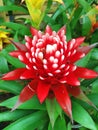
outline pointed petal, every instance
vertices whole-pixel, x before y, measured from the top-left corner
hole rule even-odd
[[[45,31],[45,33],[47,33],[51,35],[52,34],[52,30],[50,26],[48,25],[47,24]]]
[[[67,83],[73,86],[79,86],[80,85],[80,81],[78,79],[74,74],[75,73],[70,73],[66,78]]]
[[[9,54],[14,57],[17,58],[19,57],[17,56],[24,54],[22,53],[26,54],[25,53],[24,51],[20,51],[16,50],[9,53]]]
[[[77,98],[87,103],[91,106],[94,107],[98,112],[98,109],[88,98],[83,92],[80,88],[79,86],[75,86],[77,87],[73,86],[67,85],[66,86],[68,93]]]
[[[25,36],[25,41],[26,41],[25,45],[29,51],[30,49],[31,51],[32,45],[32,38],[28,36]]]
[[[25,41],[28,42],[32,42],[32,38],[28,36],[25,36]]]
[[[75,39],[71,39],[73,40],[68,41],[67,46],[68,51],[72,50],[74,47],[75,43]]]
[[[25,68],[19,68],[6,74],[2,77],[2,80],[15,80],[20,79],[20,75],[27,69]]]
[[[34,74],[32,71],[27,69],[23,74],[22,72],[22,76],[21,74],[20,79],[33,79],[35,75]]]
[[[91,49],[98,45],[98,43],[93,43],[95,44],[91,44],[90,46],[81,47],[77,49],[77,51],[87,54]]]
[[[65,86],[63,85],[59,85],[57,86],[52,88],[53,91],[58,102],[62,108],[65,112],[71,119],[72,121],[72,114],[71,105],[71,101]]]
[[[32,27],[30,29],[32,35],[35,36],[33,35],[38,35],[38,30]]]
[[[19,102],[23,102],[22,103],[30,99],[36,94],[37,80],[32,80],[28,85],[24,87],[24,88],[21,92],[19,98]]]
[[[98,108],[94,105],[92,101],[91,102],[89,98],[88,100],[88,97],[84,94],[82,90],[79,90],[82,92],[75,98],[77,98],[87,103],[91,106],[94,107],[98,112]]]
[[[18,59],[25,64],[28,64],[29,62],[30,57],[31,56],[27,57],[26,56],[27,53],[20,53],[22,54],[18,55]]]
[[[87,79],[94,78],[98,76],[98,73],[92,70],[85,68],[81,67],[77,67],[77,69],[75,71],[75,75],[78,77]]]
[[[81,92],[80,87],[78,86],[71,86],[66,84],[66,86],[68,93],[75,97],[77,97]]]
[[[66,27],[64,25],[57,33],[58,35],[62,37],[62,34],[63,36],[66,32]]]
[[[86,37],[78,37],[80,38],[76,38],[75,41],[74,48],[77,48],[78,47],[84,42],[85,38]]]
[[[19,107],[22,103],[30,99],[35,95],[36,91],[37,82],[38,81],[34,80],[32,81],[24,88],[20,94],[19,98],[15,105],[14,106],[11,111],[13,111]]]
[[[14,106],[11,110],[11,112],[12,112],[18,108],[18,107],[23,103],[18,100]]]
[[[51,87],[49,83],[46,83],[42,81],[39,81],[37,88],[37,95],[40,102],[41,103],[44,101],[47,96],[49,92],[50,87]]]
[[[15,42],[11,40],[10,40],[16,47],[18,49],[23,51],[27,51],[27,49],[25,45],[17,42]]]
[[[75,62],[79,60],[85,56],[85,53],[77,52],[70,58],[71,63],[72,62]]]

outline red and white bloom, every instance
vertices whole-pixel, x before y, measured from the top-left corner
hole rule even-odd
[[[18,103],[19,104],[28,100],[34,96],[36,94],[41,104],[48,97],[50,93],[54,93],[53,94],[62,108],[70,118],[72,118],[71,101],[69,95],[69,93],[76,97],[77,96],[82,93],[79,87],[80,83],[79,78],[81,78],[88,79],[97,77],[98,75],[97,73],[91,70],[81,67],[75,65],[75,62],[79,60],[84,57],[87,52],[93,47],[95,46],[95,45],[87,47],[79,47],[83,42],[84,41],[84,37],[80,37],[75,39],[73,39],[68,42],[66,40],[65,31],[65,27],[62,27],[57,33],[54,31],[48,26],[47,25],[45,32],[46,33],[43,33],[33,28],[31,28],[31,32],[33,36],[33,38],[31,38],[27,36],[25,38],[26,42],[25,45],[17,43],[14,43],[18,50],[11,52],[10,55],[17,58],[27,66],[24,68],[19,68],[4,75],[3,80],[8,80],[27,79],[31,79],[31,82],[26,86],[24,88],[20,94],[19,100]]]

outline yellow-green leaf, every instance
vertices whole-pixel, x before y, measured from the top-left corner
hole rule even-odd
[[[53,0],[62,4],[63,4],[63,1],[61,0]]]

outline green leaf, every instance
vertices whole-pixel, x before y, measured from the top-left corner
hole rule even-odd
[[[66,125],[65,118],[61,117],[63,118],[59,117],[57,118],[59,119],[57,119],[53,128],[53,129],[52,128],[51,124],[49,124],[48,129],[49,130],[61,130],[62,129],[63,130],[67,130],[66,127]]]
[[[0,73],[5,73],[9,71],[9,70],[8,66],[7,61],[4,57],[0,55]]]
[[[71,130],[72,126],[70,122],[67,124],[67,130]]]
[[[53,20],[50,16],[46,15],[45,15],[44,19],[44,23],[45,21],[46,23],[51,25],[56,24],[55,20]]]
[[[76,9],[73,15],[71,22],[71,28],[74,30],[79,19],[81,15],[83,9],[80,7]]]
[[[77,103],[73,101],[72,104],[73,110],[72,108],[73,112],[73,119],[80,124],[85,127],[91,130],[97,130],[97,129],[94,122],[89,114],[82,106]]]
[[[66,33],[67,41],[71,40],[72,37],[71,28],[69,24],[66,25],[66,31],[67,29]]]
[[[88,97],[98,108],[98,94],[96,93],[92,94],[89,94]]]
[[[98,94],[96,93],[92,93],[94,94],[88,94],[87,96],[90,100],[97,108],[98,110]],[[82,101],[78,100],[79,104],[81,104],[86,110],[91,109],[93,108],[91,106],[86,103]],[[94,108],[92,109],[95,110],[96,111]]]
[[[23,12],[27,14],[28,14],[28,11],[24,8],[21,6],[11,5],[8,5],[4,6],[0,6],[0,12],[11,11],[16,11],[14,12],[18,11]]]
[[[90,4],[85,0],[77,0],[82,7],[83,7],[86,12],[90,10],[91,8]]]
[[[91,59],[96,60],[98,60],[98,49],[96,48],[94,48],[91,54]]]
[[[27,115],[29,116],[24,116],[24,117],[16,121],[10,125],[3,129],[4,130],[32,130],[30,129],[34,130],[42,124],[45,124],[47,121],[48,120],[47,115],[45,111],[37,111],[39,112],[35,112],[32,114]]]
[[[23,87],[21,84],[15,81],[6,81],[0,80],[0,89],[5,90],[17,95],[18,94],[19,94]]]
[[[86,56],[77,62],[76,63],[77,66],[86,67],[89,62],[91,55],[91,53],[88,53]]]
[[[91,43],[93,43],[98,42],[98,30],[97,28],[93,34],[92,33]]]
[[[96,80],[92,83],[92,93],[98,93],[98,79]]]
[[[34,96],[34,97],[21,105],[16,109],[30,109],[41,110],[45,110],[46,108],[44,103],[42,104],[40,104],[36,96]],[[0,102],[0,106],[4,106],[9,108],[13,108],[13,107],[17,101],[18,100],[18,96],[17,96],[10,98],[1,103]]]
[[[46,102],[46,106],[50,120],[52,127],[53,129],[54,125],[54,124],[58,116],[61,115],[62,110],[61,109],[56,100],[54,99],[47,99]]]
[[[20,35],[25,36],[26,35],[30,35],[30,30],[24,25],[16,23],[10,22],[2,22],[4,23],[0,23],[0,25],[6,26],[6,27],[10,28],[15,31],[18,31]]]
[[[67,9],[63,6],[61,5],[60,5],[59,7],[53,15],[52,18],[53,20],[57,20],[55,19]]]
[[[82,20],[83,20],[82,23],[82,34],[83,36],[87,36],[90,32],[91,30],[92,24],[88,16],[84,16]]]
[[[86,128],[82,127],[80,127],[79,130],[88,130]]]
[[[21,68],[25,67],[25,65],[17,59],[9,55],[7,51],[4,49],[3,49],[1,53],[6,59],[7,61],[15,67],[17,68]]]
[[[66,8],[68,8],[73,5],[74,5],[74,1],[72,0],[70,0],[66,1],[68,0],[63,0],[65,5],[66,5]]]
[[[31,113],[33,112],[31,111],[25,110],[27,111],[23,110],[16,110],[12,112],[10,111],[8,111],[0,113],[0,122],[5,121],[9,121],[13,120],[13,121],[18,119]]]

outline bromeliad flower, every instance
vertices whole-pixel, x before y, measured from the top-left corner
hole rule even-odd
[[[18,43],[13,42],[17,48],[18,50],[11,52],[10,55],[17,58],[27,66],[24,68],[19,68],[4,75],[2,79],[4,80],[31,79],[30,83],[26,85],[20,94],[19,100],[15,107],[12,109],[16,109],[21,103],[26,101],[33,97],[36,94],[41,104],[42,103],[43,103],[46,98],[50,97],[51,92],[54,97],[55,97],[57,101],[68,116],[72,119],[71,101],[69,95],[70,94],[71,94],[76,97],[78,97],[83,94],[83,93],[79,86],[80,84],[80,78],[88,79],[97,77],[98,75],[97,73],[92,70],[90,70],[86,68],[80,67],[75,65],[75,62],[83,58],[88,51],[95,46],[95,44],[91,46],[87,47],[79,47],[83,42],[84,41],[84,37],[80,37],[75,39],[73,39],[68,42],[66,41],[65,30],[65,26],[60,29],[57,33],[54,31],[48,26],[47,25],[45,32],[46,33],[43,33],[33,28],[31,28],[31,32],[33,36],[33,38],[27,36],[25,37],[26,43],[25,45]]]

